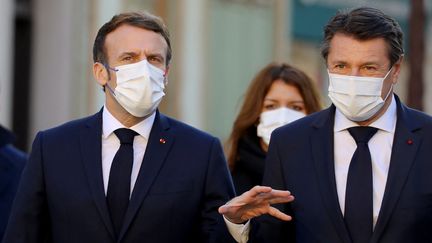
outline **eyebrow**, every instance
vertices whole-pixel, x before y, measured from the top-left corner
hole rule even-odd
[[[289,104],[302,103],[304,103],[304,101],[298,100],[296,101],[290,101]],[[267,101],[278,102],[278,100],[269,98],[265,98],[267,99],[264,99],[264,101]]]
[[[348,63],[345,61],[339,60],[335,60],[331,62],[334,63],[340,63],[344,64]]]
[[[130,56],[134,57],[138,55],[136,52],[125,52],[121,53],[117,58],[120,59],[126,56]]]
[[[371,65],[375,65],[379,66],[381,65],[377,62],[375,61],[367,61],[365,62],[360,64],[360,66]],[[334,61],[330,64],[343,64],[345,65],[350,64],[348,62],[340,60],[335,60],[337,61]]]
[[[372,65],[381,66],[379,63],[375,62],[366,62],[361,64],[363,65],[361,66]]]

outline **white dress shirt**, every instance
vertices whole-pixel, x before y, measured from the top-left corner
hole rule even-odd
[[[385,113],[378,119],[368,126],[378,128],[377,132],[368,142],[372,162],[373,184],[373,225],[375,226],[379,213],[385,189],[390,162],[393,141],[397,117],[397,109],[394,95],[392,95],[391,103]],[[345,205],[345,197],[347,178],[350,161],[357,147],[356,142],[349,133],[347,129],[351,127],[359,126],[358,124],[348,119],[336,108],[335,116],[334,131],[334,144],[335,174],[338,199],[342,213],[344,213]],[[244,243],[248,241],[250,228],[249,220],[245,225],[234,224],[230,222],[224,217],[226,223],[229,231],[233,237],[237,242]]]
[[[108,110],[105,105],[103,110],[102,119],[102,165],[103,179],[105,194],[106,196],[110,172],[113,159],[120,146],[120,141],[114,133],[114,131],[120,128],[127,128],[117,120]],[[133,165],[131,175],[131,180],[130,193],[131,195],[143,160],[150,132],[154,122],[156,113],[154,112],[151,116],[131,127],[129,129],[133,130],[139,134],[134,138],[133,147],[134,152],[133,161]]]
[[[394,96],[392,96],[392,101],[385,113],[378,119],[368,126],[378,128],[377,132],[368,142],[372,162],[373,194],[373,225],[375,226],[380,209],[383,197],[389,168],[393,141],[397,117],[396,110],[396,102]],[[358,126],[358,124],[348,119],[336,108],[335,116],[334,133],[334,148],[335,170],[335,174],[338,197],[341,210],[344,214],[345,204],[345,198],[347,178],[350,162],[357,147],[355,140],[349,133],[347,129],[351,127]]]

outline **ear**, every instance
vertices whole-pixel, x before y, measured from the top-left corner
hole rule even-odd
[[[400,72],[402,67],[403,55],[402,55],[399,59],[393,66],[393,74],[392,83],[395,84],[397,83]]]
[[[98,62],[95,62],[93,65],[93,75],[97,82],[102,86],[104,86],[108,81],[108,72],[104,65]]]

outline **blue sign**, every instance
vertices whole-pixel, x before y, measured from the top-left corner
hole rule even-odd
[[[291,15],[293,19],[289,22],[293,23],[292,34],[294,38],[314,42],[321,42],[323,37],[323,28],[330,18],[336,14],[339,10],[347,10],[358,7],[365,6],[374,7],[380,9],[397,20],[401,26],[405,34],[408,35],[407,28],[409,13],[409,0],[382,0],[378,1],[364,0],[293,0],[292,13]]]

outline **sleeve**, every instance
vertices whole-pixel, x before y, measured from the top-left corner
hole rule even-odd
[[[46,242],[48,238],[48,217],[47,202],[45,190],[43,167],[42,138],[42,133],[39,133],[36,137],[32,147],[32,151],[28,162],[23,171],[20,183],[12,209],[5,235],[2,242],[5,243],[39,243]]]
[[[236,224],[231,222],[224,217],[224,220],[227,226],[229,232],[236,242],[240,243],[244,243],[248,242],[249,237],[250,225],[250,221],[246,221],[248,222],[245,224]]]
[[[229,233],[226,225],[223,219],[223,216],[218,213],[218,208],[229,200],[235,195],[231,178],[223,152],[222,147],[218,139],[214,138],[210,151],[205,185],[204,198],[204,203],[201,215],[202,221],[202,225],[201,227],[203,235],[203,242],[222,242],[226,243],[235,241]]]
[[[268,215],[264,215],[251,220],[251,226],[250,241],[251,243],[258,242],[266,242],[270,243],[277,242],[283,242],[288,243],[295,242],[295,237],[294,232],[293,221],[288,222],[280,220]],[[283,190],[287,190],[284,181],[283,168],[279,153],[283,152],[288,153],[285,148],[280,145],[284,144],[284,139],[277,136],[272,136],[266,160],[263,181],[262,185],[271,187],[274,189]],[[288,215],[292,215],[290,208],[290,204],[277,204],[279,205],[272,205]]]

